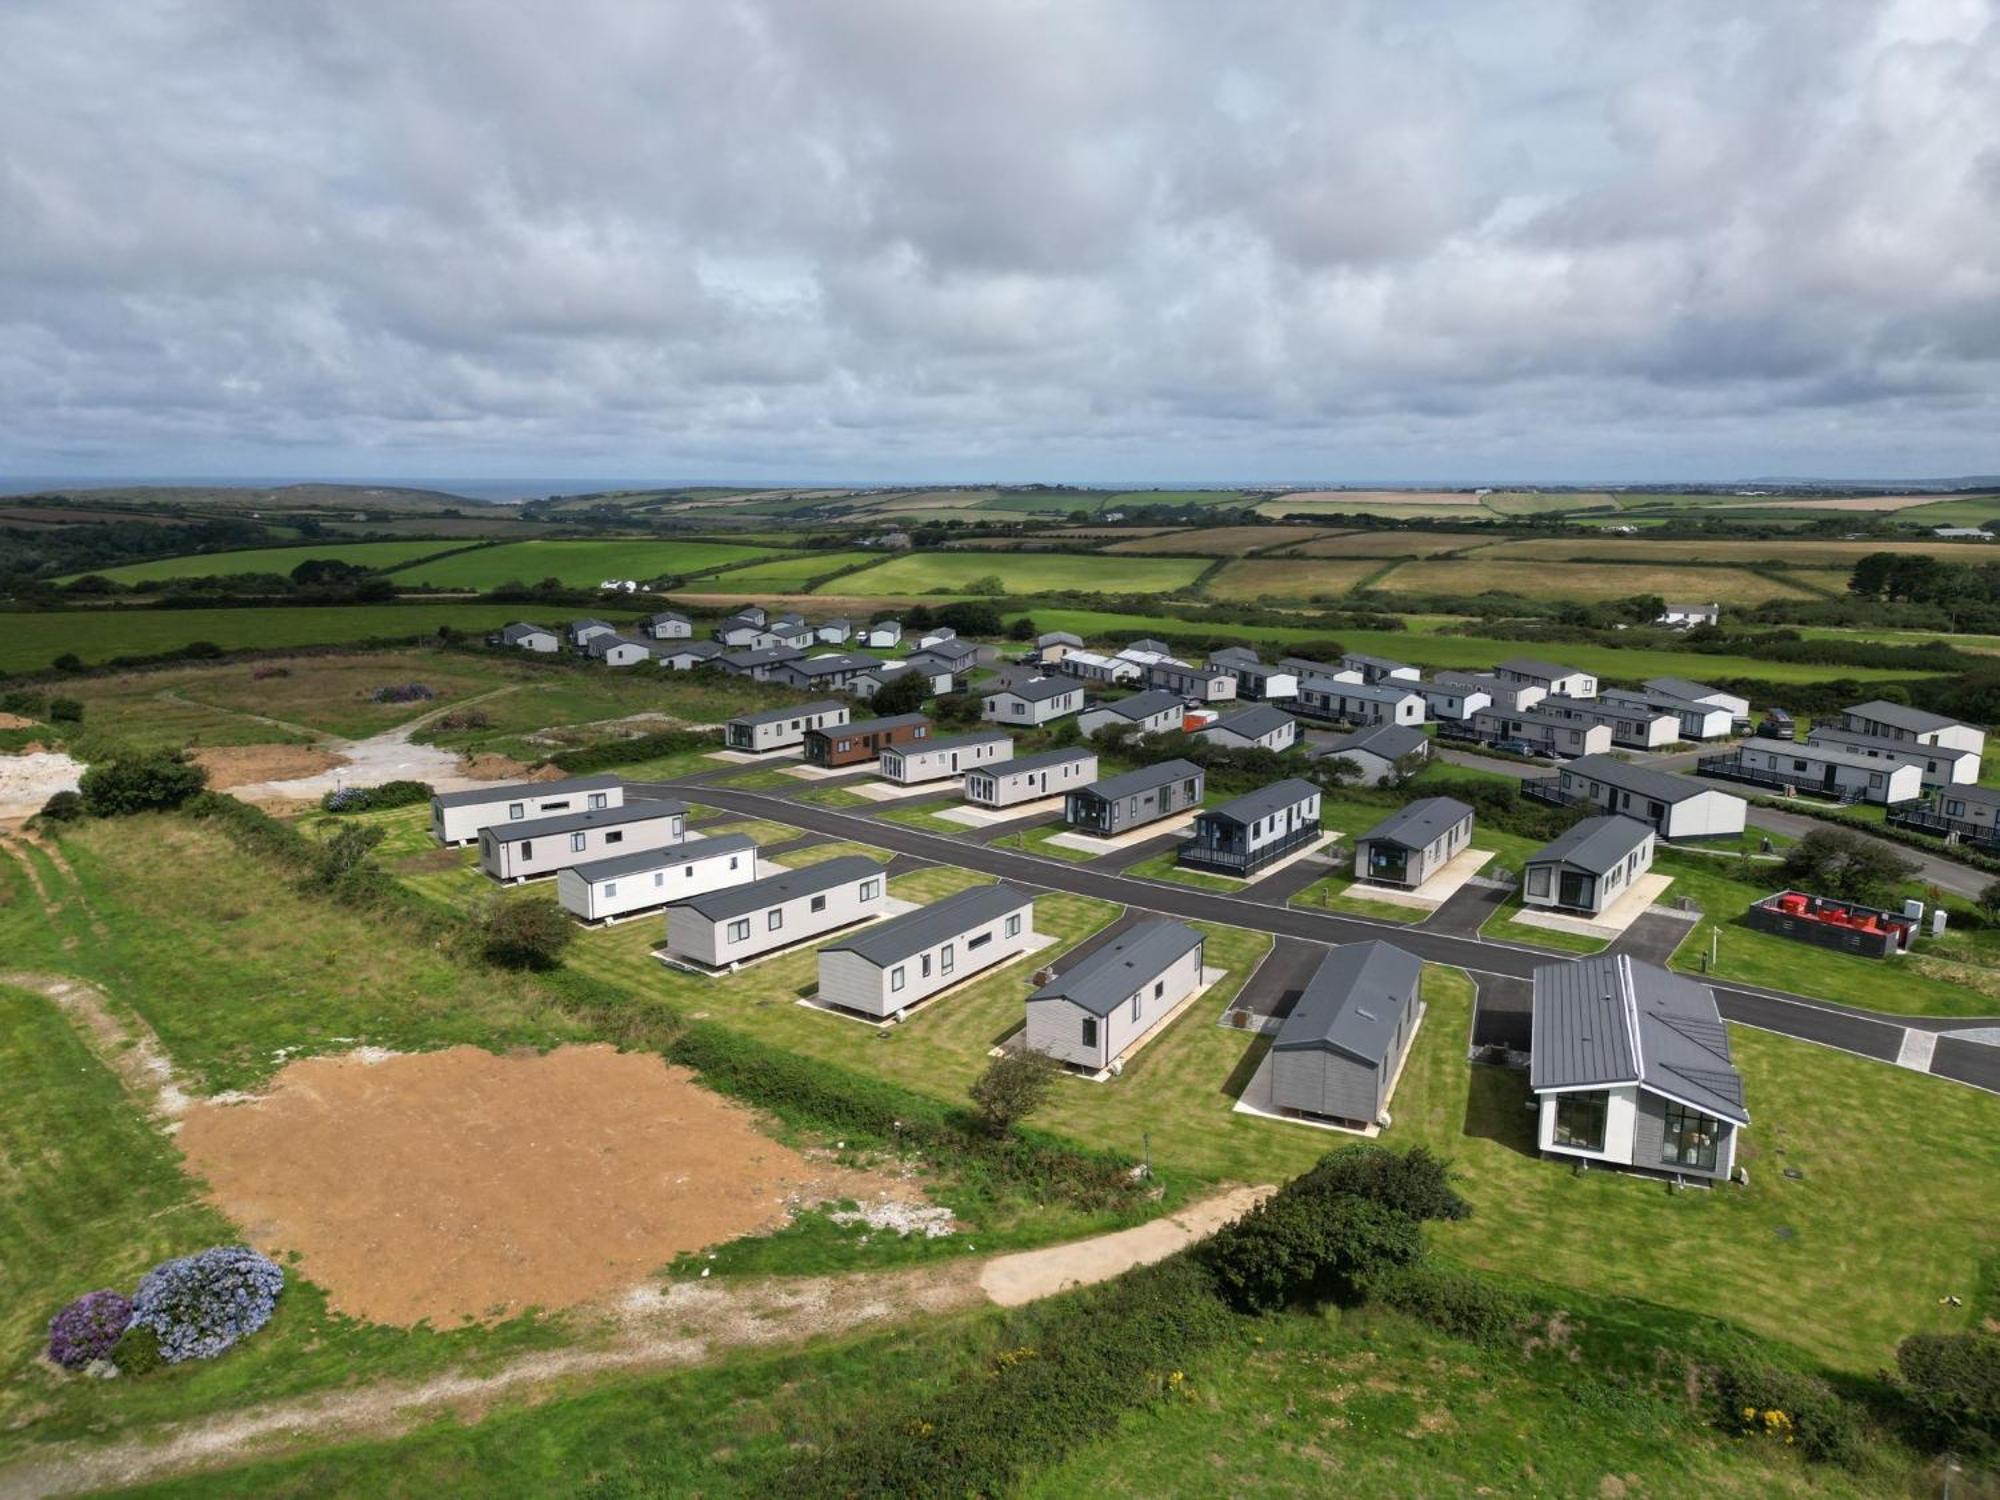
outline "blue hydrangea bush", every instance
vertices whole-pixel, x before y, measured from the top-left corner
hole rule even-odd
[[[81,1369],[97,1359],[107,1357],[132,1321],[133,1303],[116,1290],[104,1289],[85,1294],[64,1307],[49,1324],[48,1356],[55,1363],[69,1369]]]
[[[161,1356],[169,1363],[214,1358],[268,1323],[284,1285],[284,1271],[273,1261],[244,1246],[224,1246],[165,1262],[145,1274],[133,1302],[132,1326],[150,1329],[158,1338]]]

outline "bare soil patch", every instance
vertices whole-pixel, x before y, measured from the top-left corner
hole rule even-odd
[[[361,1053],[296,1062],[277,1075],[269,1092],[243,1103],[199,1103],[185,1116],[179,1142],[190,1166],[255,1244],[273,1254],[298,1252],[303,1273],[326,1290],[336,1311],[386,1324],[443,1326],[589,1302],[637,1282],[681,1253],[780,1226],[796,1208],[843,1198],[908,1198],[911,1189],[892,1179],[816,1162],[762,1134],[753,1112],[715,1095],[657,1057],[594,1046],[503,1058],[472,1047],[401,1056]]]
[[[460,773],[468,779],[478,781],[541,781],[559,779],[565,774],[559,767],[546,766],[530,771],[526,764],[503,755],[488,752],[469,755],[461,758]]]
[[[282,745],[251,745],[196,749],[190,757],[208,770],[211,786],[218,789],[319,775],[348,763],[347,758],[314,746]]]
[[[37,721],[12,713],[0,712],[0,730],[14,730],[35,727]]]

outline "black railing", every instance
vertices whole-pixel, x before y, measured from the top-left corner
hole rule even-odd
[[[1724,779],[1781,790],[1785,795],[1809,795],[1825,800],[1852,803],[1863,800],[1865,793],[1859,788],[1826,785],[1806,779],[1803,773],[1790,773],[1747,765],[1737,755],[1721,755],[1698,758],[1695,769],[1696,774],[1713,779]]]
[[[1462,740],[1477,743],[1487,738],[1476,729],[1470,720],[1457,721],[1439,720],[1436,727],[1437,736],[1442,739]]]
[[[2000,850],[2000,827],[1977,824],[1947,817],[1929,810],[1914,809],[1890,809],[1885,816],[1887,826],[1944,838],[1956,838],[1959,842],[1983,849]]]
[[[1560,807],[1570,805],[1580,799],[1578,794],[1563,791],[1558,778],[1542,778],[1520,782],[1521,794],[1529,799]]]
[[[1178,863],[1187,867],[1243,875],[1262,868],[1320,837],[1322,829],[1315,823],[1294,830],[1275,842],[1265,844],[1253,850],[1219,848],[1194,839],[1183,841],[1178,848]]]

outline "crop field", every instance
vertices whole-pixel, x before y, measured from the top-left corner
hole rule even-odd
[[[1001,558],[988,554],[929,553],[898,557],[866,571],[834,580],[825,591],[851,597],[970,593],[973,583],[997,577],[1003,585],[1001,592],[1015,594],[1070,591],[1110,593],[1166,593],[1186,587],[1204,570],[1200,559],[1122,557],[1115,562],[1091,555],[1029,554]]]
[[[1609,494],[1494,491],[1484,497],[1483,502],[1486,508],[1504,516],[1532,516],[1580,511],[1615,509],[1616,503]]]
[[[1825,591],[1793,583],[1781,583],[1744,570],[1724,567],[1681,567],[1608,564],[1526,568],[1483,555],[1470,558],[1416,561],[1404,564],[1371,587],[1387,593],[1470,595],[1499,590],[1527,597],[1593,602],[1620,599],[1642,594],[1658,594],[1673,600],[1713,600],[1726,604],[1752,604],[1771,599],[1812,598]]]
[[[816,579],[845,568],[882,558],[879,552],[829,550],[808,552],[756,562],[744,568],[734,569],[716,580],[717,585],[743,590],[747,594],[761,592],[797,592]]]
[[[1897,519],[1902,522],[1936,526],[1984,526],[1992,522],[2000,522],[2000,495],[1989,495],[1948,499],[1900,511]]]
[[[1233,557],[1302,542],[1329,534],[1320,528],[1291,526],[1227,526],[1184,531],[1117,541],[1102,550],[1108,554],[1194,554],[1219,557]]]
[[[1493,543],[1501,534],[1492,532],[1364,531],[1331,533],[1297,547],[1290,555],[1309,557],[1421,558]]]
[[[384,571],[469,544],[466,540],[422,540],[363,542],[336,540],[291,546],[208,553],[174,558],[155,559],[97,571],[103,576],[127,584],[186,578],[255,573],[287,575],[301,563],[311,559],[328,559]]]
[[[589,587],[606,578],[647,578],[704,573],[726,565],[771,556],[771,549],[732,543],[686,542],[647,538],[591,540],[550,540],[507,543],[403,569],[394,574],[397,583],[439,588],[486,589],[511,581],[534,583],[552,576],[567,585]]]
[[[1622,537],[1601,539],[1574,538],[1503,541],[1479,549],[1475,560],[1516,559],[1682,563],[1781,563],[1796,567],[1849,568],[1862,557],[1879,552],[1939,557],[1959,561],[1986,558],[1980,544],[1914,540],[1848,541],[1806,539],[1762,540],[1695,539],[1661,540]],[[1994,547],[1991,560],[2000,561],[2000,547]]]
[[[1350,592],[1363,580],[1391,565],[1378,560],[1275,559],[1260,558],[1232,561],[1222,571],[1207,581],[1203,592],[1212,599],[1229,602],[1248,602],[1264,598],[1293,602],[1338,598]]]
[[[1098,490],[1003,490],[978,506],[981,510],[1064,515],[1080,510],[1094,513],[1147,505],[1193,505],[1216,506],[1239,505],[1248,499],[1240,490],[1144,490],[1111,492]]]

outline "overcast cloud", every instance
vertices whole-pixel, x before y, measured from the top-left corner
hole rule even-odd
[[[1950,475],[2000,467],[2000,3],[1353,4],[953,0],[690,0],[689,4],[458,0],[0,0],[0,464],[16,472],[865,478],[1704,478],[1776,473]]]

